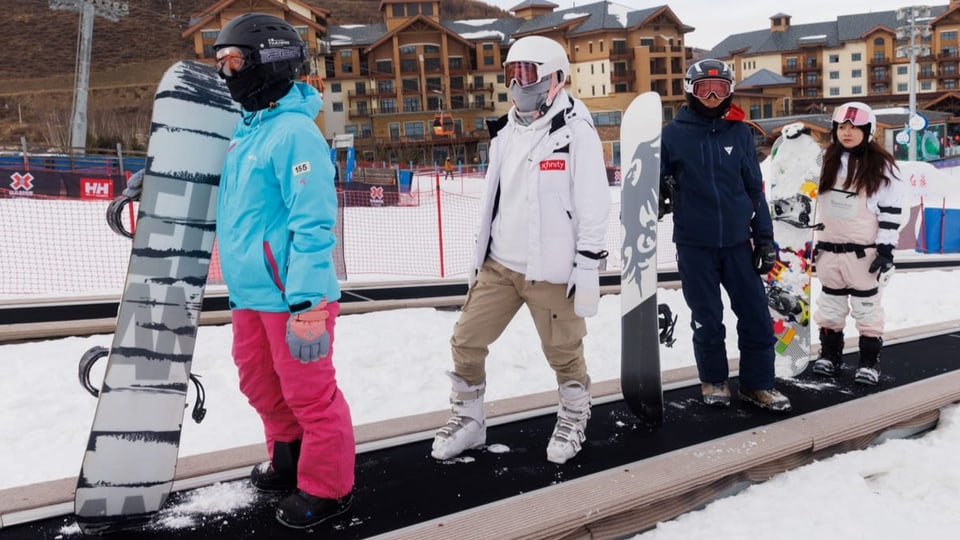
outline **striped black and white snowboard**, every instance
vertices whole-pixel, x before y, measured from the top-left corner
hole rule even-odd
[[[200,312],[214,241],[216,204],[221,166],[240,111],[211,66],[187,61],[174,64],[163,76],[156,93],[142,195],[127,276],[117,318],[117,323],[96,411],[77,484],[75,504],[76,520],[84,533],[99,533],[135,527],[146,521],[163,505],[173,485],[189,378]]]
[[[663,399],[659,353],[659,333],[657,295],[657,234],[662,114],[660,96],[653,91],[636,96],[627,109],[621,122],[621,225],[623,235],[621,289],[621,387],[624,398],[631,411],[647,424],[658,425],[663,422]]]

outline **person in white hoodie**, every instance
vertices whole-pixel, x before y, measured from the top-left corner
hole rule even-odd
[[[468,294],[451,339],[453,361],[451,402],[452,416],[436,433],[431,456],[444,461],[486,443],[484,399],[488,346],[498,338],[523,304],[527,306],[540,336],[542,350],[556,374],[559,396],[558,419],[547,445],[547,460],[562,465],[581,450],[590,413],[590,381],[583,352],[583,338],[586,334],[585,318],[596,314],[599,301],[599,265],[606,256],[605,233],[611,203],[601,142],[586,106],[563,89],[571,67],[563,45],[538,35],[517,39],[509,51],[504,64],[506,84],[513,104],[507,115],[487,124],[491,134],[490,159],[482,202],[474,262]]]

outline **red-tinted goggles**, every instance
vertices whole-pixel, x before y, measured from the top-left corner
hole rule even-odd
[[[504,66],[506,86],[510,88],[515,80],[520,87],[527,87],[540,81],[539,68],[538,63],[521,61],[519,62],[510,62]]]
[[[862,126],[870,124],[870,111],[862,109],[849,105],[843,105],[834,112],[833,121],[838,124],[842,124],[846,122],[850,122],[855,126]]]
[[[223,77],[231,77],[242,71],[247,63],[246,53],[238,47],[232,46],[220,48],[216,53],[216,62],[217,70]]]
[[[730,96],[732,92],[732,86],[729,80],[723,79],[715,79],[707,78],[694,81],[692,85],[692,93],[696,98],[706,99],[712,94],[719,99],[724,99]]]

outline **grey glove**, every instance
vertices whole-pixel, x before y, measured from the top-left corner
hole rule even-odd
[[[291,355],[302,363],[314,362],[329,355],[330,336],[326,329],[326,322],[330,315],[327,309],[327,303],[325,299],[319,302],[313,309],[299,313],[291,314],[287,324],[286,339]]]
[[[574,312],[579,317],[590,317],[597,314],[599,301],[599,268],[600,260],[608,254],[603,250],[602,252],[588,256],[580,252],[575,256],[574,267],[568,282],[567,293],[568,299],[572,293],[574,297]]]
[[[142,193],[143,186],[142,186],[145,173],[145,169],[140,169],[130,176],[125,187],[121,193],[125,198],[132,200],[139,200]]]

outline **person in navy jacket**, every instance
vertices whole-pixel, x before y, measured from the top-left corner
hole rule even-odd
[[[777,259],[772,222],[764,192],[759,164],[751,130],[742,121],[743,111],[731,103],[735,84],[731,68],[720,60],[706,59],[689,66],[684,81],[686,104],[663,130],[661,153],[661,197],[672,202],[675,242],[684,298],[691,311],[694,352],[702,387],[703,401],[709,405],[727,407],[731,401],[721,286],[725,289],[737,319],[738,346],[740,354],[739,397],[743,401],[768,410],[783,412],[791,410],[790,399],[774,388],[774,337],[762,276],[771,270]]]

